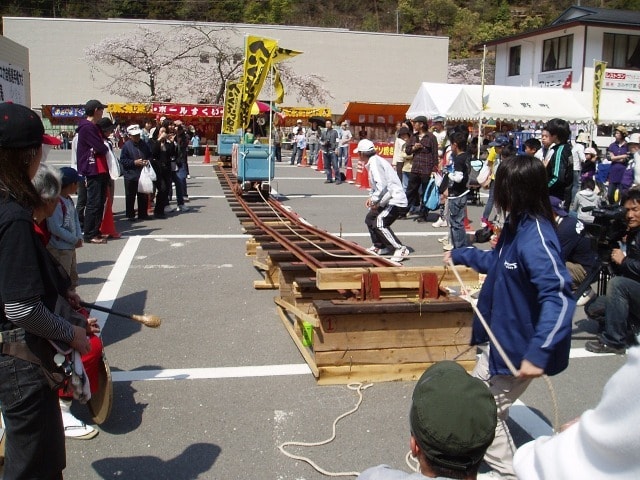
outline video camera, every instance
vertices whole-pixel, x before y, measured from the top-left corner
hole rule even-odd
[[[627,225],[625,215],[625,209],[619,205],[609,205],[598,208],[586,207],[582,211],[589,212],[594,216],[594,223],[585,225],[585,235],[597,243],[595,247],[600,261],[609,263],[612,250],[619,247],[618,242],[625,236],[627,229]]]

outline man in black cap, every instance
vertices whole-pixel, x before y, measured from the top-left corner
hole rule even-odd
[[[101,158],[105,159],[108,152],[108,146],[104,143],[101,130],[97,125],[103,115],[106,106],[97,100],[89,100],[85,106],[85,118],[80,120],[78,126],[77,165],[79,173],[86,178],[87,199],[84,215],[84,237],[85,243],[103,244],[107,242],[101,236],[99,228],[102,221],[109,177],[106,161],[102,164],[99,160]]]
[[[427,478],[476,480],[477,472],[486,450],[494,439],[497,417],[497,407],[493,396],[485,384],[479,379],[471,377],[460,365],[451,361],[443,361],[435,364],[425,371],[414,389],[409,417],[411,430],[410,445],[412,455],[418,460],[420,473],[410,474],[382,465],[368,469],[358,476],[358,480],[419,480]]]

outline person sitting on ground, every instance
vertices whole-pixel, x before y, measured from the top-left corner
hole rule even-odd
[[[562,205],[562,201],[559,198],[551,196],[550,201],[552,208],[553,215],[557,225],[557,233],[561,246],[561,256],[572,278],[572,283],[571,287],[573,292],[577,290],[588,274],[596,265],[598,259],[596,251],[593,249],[591,239],[583,234],[584,228],[584,224],[578,219],[569,215]],[[577,304],[584,305],[594,294],[589,290],[578,300]]]
[[[407,204],[407,197],[400,181],[394,169],[387,160],[377,155],[374,144],[369,140],[365,139],[360,141],[353,153],[360,154],[360,161],[367,162],[365,167],[368,173],[371,193],[365,204],[369,210],[365,219],[373,245],[368,250],[375,254],[382,255],[393,253],[392,261],[400,262],[409,256],[409,249],[403,245],[392,230],[391,226],[400,215],[406,212]]]
[[[621,248],[612,249],[610,257],[610,266],[614,274],[607,282],[606,296],[597,297],[594,301],[585,305],[585,312],[590,318],[603,323],[603,330],[598,339],[586,342],[585,349],[593,353],[609,353],[624,354],[628,345],[637,343],[633,328],[640,323],[640,188],[634,187],[627,191],[623,198],[622,203],[626,211],[627,230],[624,239],[620,240],[621,246],[625,248],[626,252]]]
[[[367,469],[358,476],[356,480],[418,480],[428,478],[447,478],[471,480],[476,479],[477,472],[486,450],[494,438],[497,421],[497,407],[492,394],[481,380],[470,376],[461,366],[452,361],[442,361],[434,364],[425,371],[415,386],[409,415],[411,436],[410,441],[411,454],[418,460],[420,473],[410,474],[382,465]]]

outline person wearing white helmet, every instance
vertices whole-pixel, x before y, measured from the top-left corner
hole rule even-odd
[[[365,219],[373,245],[369,248],[370,252],[379,255],[393,254],[391,261],[400,262],[409,256],[409,249],[403,245],[392,230],[391,226],[400,215],[405,213],[408,205],[407,197],[401,182],[390,162],[377,155],[373,142],[367,139],[362,139],[352,153],[360,155],[361,162],[367,161],[365,168],[368,172],[371,189],[371,193],[364,205],[369,209]]]

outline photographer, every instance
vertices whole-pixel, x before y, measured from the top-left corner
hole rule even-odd
[[[586,342],[585,349],[593,353],[609,353],[624,354],[628,344],[638,343],[632,332],[631,323],[639,323],[640,317],[636,312],[640,312],[640,188],[635,187],[628,190],[623,199],[623,204],[626,212],[627,230],[624,241],[620,242],[620,248],[614,248],[610,254],[611,264],[614,275],[608,282],[606,296],[604,300],[604,313],[601,312],[602,300],[598,299],[586,306],[585,310],[588,316],[596,320],[604,319],[604,329],[597,340]]]

